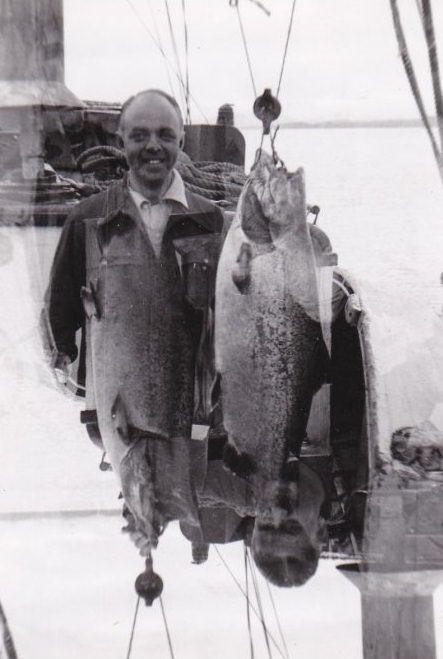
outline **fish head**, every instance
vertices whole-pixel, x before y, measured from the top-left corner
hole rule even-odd
[[[266,219],[271,237],[275,238],[306,223],[306,206],[304,170],[299,168],[291,174],[284,166],[278,166],[274,161],[273,157],[268,154],[261,152],[252,171],[250,182],[251,192],[256,198],[262,213]]]

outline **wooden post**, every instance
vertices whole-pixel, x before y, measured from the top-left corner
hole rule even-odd
[[[7,81],[27,81],[40,82],[51,81],[64,83],[64,45],[63,22],[63,0],[0,0],[0,80]]]
[[[387,572],[382,565],[360,564],[344,564],[337,569],[345,576],[360,590],[362,610],[362,628],[364,659],[436,659],[436,646],[434,622],[433,599],[432,593],[443,580],[443,569],[431,566],[421,569],[406,569],[396,572]]]
[[[44,119],[43,112],[45,108],[80,107],[84,104],[64,86],[64,45],[63,22],[63,0],[0,0],[0,112],[11,112],[11,107],[16,111],[17,127],[20,132],[20,148],[23,176],[26,181],[34,180],[43,172],[44,156]]]

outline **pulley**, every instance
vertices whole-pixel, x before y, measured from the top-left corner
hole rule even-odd
[[[254,115],[259,119],[260,119],[263,125],[263,134],[266,135],[270,133],[270,129],[271,123],[279,117],[281,112],[281,105],[277,98],[273,96],[270,89],[265,89],[262,95],[257,98],[254,103],[253,108]]]

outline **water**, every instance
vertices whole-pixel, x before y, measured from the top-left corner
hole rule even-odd
[[[339,257],[339,264],[364,279],[368,279],[384,286],[394,285],[399,289],[420,288],[425,293],[428,287],[436,288],[443,268],[443,188],[426,133],[423,128],[378,128],[281,130],[277,137],[277,152],[290,170],[303,166],[305,170],[308,203],[320,205],[319,224],[328,234]],[[247,162],[252,163],[255,148],[260,144],[257,131],[244,131],[248,143]]]
[[[40,305],[55,242],[49,232],[40,275],[28,272],[26,256],[38,243],[19,244],[16,230],[1,230],[14,242],[14,260],[0,268],[2,312],[0,326],[2,345],[1,412],[2,460],[0,465],[1,513],[76,509],[115,512],[110,516],[34,519],[27,516],[20,523],[3,516],[0,552],[0,597],[10,621],[20,659],[118,658],[125,655],[135,601],[132,581],[143,565],[129,541],[120,535],[117,494],[112,474],[104,474],[97,469],[101,455],[88,441],[78,422],[78,406],[55,390],[40,359],[37,335],[37,310]],[[423,129],[281,130],[277,142],[278,152],[290,170],[302,164],[305,169],[308,202],[320,205],[319,225],[328,233],[342,265],[363,282],[370,282],[374,290],[395,292],[403,306],[412,298],[429,300],[437,310],[441,305],[439,277],[443,267],[443,188]],[[244,599],[213,549],[208,564],[191,567],[189,547],[172,527],[159,544],[157,563],[165,581],[165,600],[177,658],[249,657]],[[333,562],[323,562],[314,578],[303,589],[273,591],[291,656],[355,659],[361,655],[359,599],[357,590],[335,571]],[[159,608],[142,611],[132,659],[150,655],[158,659],[169,656]],[[242,547],[230,546],[221,550],[238,579],[242,579]],[[443,589],[435,597],[438,655],[443,658]],[[260,140],[257,130],[246,130],[248,164]],[[259,623],[253,622],[257,657],[267,656]],[[269,608],[267,617],[273,634],[279,636]],[[37,234],[40,251],[45,229]]]

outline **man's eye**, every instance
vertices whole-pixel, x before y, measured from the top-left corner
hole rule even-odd
[[[172,141],[176,139],[176,138],[175,134],[168,132],[162,132],[160,135],[161,139],[165,140],[166,141]]]
[[[146,137],[144,133],[132,133],[130,136],[130,137],[133,141],[138,142],[144,141]]]

